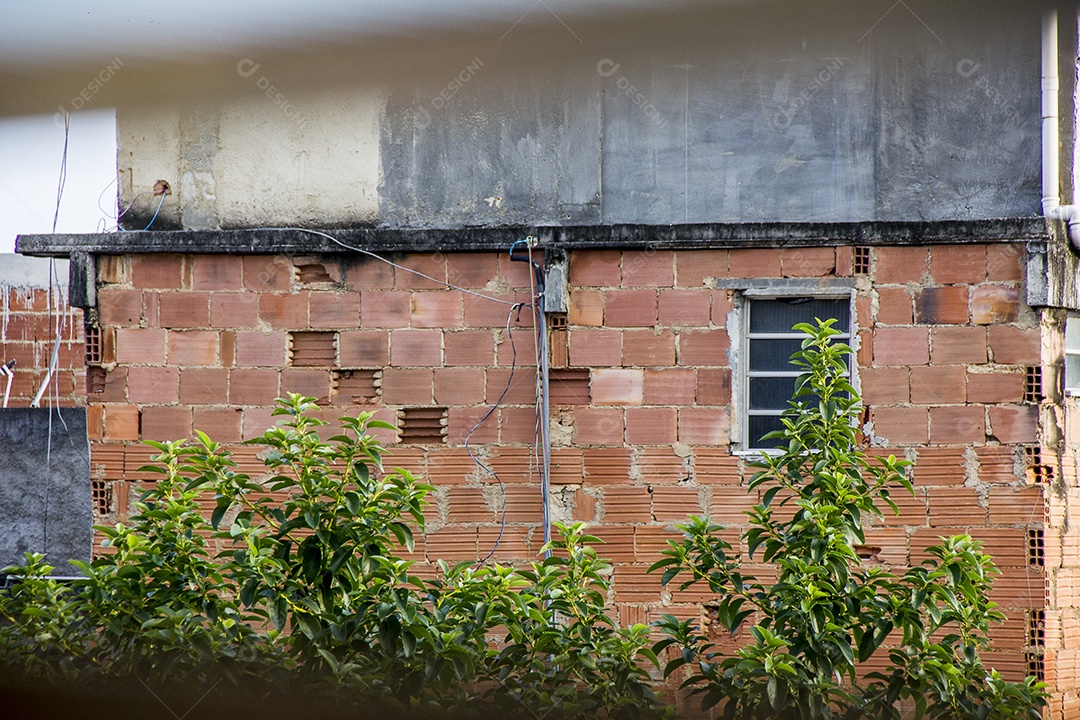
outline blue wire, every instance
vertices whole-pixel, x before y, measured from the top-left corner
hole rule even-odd
[[[149,229],[157,218],[167,193],[162,193],[161,198],[153,216],[147,226],[143,230],[145,231]]]

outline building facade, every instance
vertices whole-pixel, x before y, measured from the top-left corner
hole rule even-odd
[[[222,98],[120,106],[118,172],[126,233],[21,237],[19,252],[72,258],[71,296],[85,314],[87,418],[96,514],[111,523],[130,510],[151,451],[141,440],[187,437],[199,429],[234,448],[242,470],[262,467],[244,441],[266,429],[274,399],[290,391],[316,396],[327,419],[369,408],[400,429],[384,435],[396,463],[421,473],[438,488],[416,559],[429,570],[436,559],[527,561],[543,536],[542,485],[548,483],[551,519],[588,521],[614,565],[611,603],[624,623],[650,621],[665,612],[709,622],[709,595],[664,589],[646,569],[689,514],[706,514],[736,535],[756,497],[745,489],[762,432],[773,426],[790,389],[791,320],[835,316],[856,352],[851,373],[866,403],[862,432],[868,451],[913,459],[914,497],[895,495],[901,511],[869,531],[863,559],[901,569],[920,562],[939,536],[967,532],[981,540],[1002,570],[993,594],[1009,618],[993,639],[992,662],[1009,678],[1038,674],[1054,691],[1048,717],[1073,717],[1080,707],[1080,549],[1075,401],[1067,395],[1068,315],[1078,310],[1077,258],[1064,223],[1042,217],[1040,150],[1046,25],[1042,7],[958,2],[945,8],[787,7],[749,3],[574,25],[542,24],[513,39],[472,38],[435,65],[400,54],[396,72],[306,84],[278,58],[240,57],[220,65],[232,83]],[[1051,40],[1061,51],[1060,114],[1073,117],[1075,8]],[[1073,121],[1059,120],[1059,194],[1072,194]],[[539,346],[550,367],[546,403],[538,391]],[[538,448],[545,433],[552,460],[545,480]]]

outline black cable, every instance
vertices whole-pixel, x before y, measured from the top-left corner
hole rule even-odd
[[[505,328],[512,351],[511,371],[505,387],[497,400],[466,436],[465,447],[467,453],[476,465],[493,477],[499,483],[502,499],[500,526],[500,532],[491,550],[478,564],[482,565],[490,559],[499,545],[505,532],[506,518],[506,491],[505,486],[497,474],[474,455],[470,448],[470,440],[472,435],[494,412],[501,404],[510,388],[515,373],[517,352],[511,328],[511,319],[516,311],[520,319],[520,311],[525,303],[507,301],[455,285],[393,262],[371,251],[350,245],[325,232],[303,228],[291,227],[253,228],[259,230],[288,230],[307,233],[325,238],[341,247],[373,258],[390,266],[448,287],[479,298],[510,306]],[[538,281],[542,284],[543,278],[542,267],[528,258]],[[515,245],[531,240],[520,240],[511,245],[510,254],[512,260],[523,260],[522,256],[515,256],[513,252]],[[536,298],[532,302],[534,314],[536,310]]]
[[[498,482],[501,494],[500,530],[495,542],[488,554],[477,563],[478,566],[486,563],[493,555],[498,547],[505,532],[506,522],[506,489],[504,483],[494,471],[475,456],[470,447],[470,440],[472,435],[494,412],[502,403],[511,386],[516,369],[516,363],[517,353],[511,328],[512,321],[515,311],[520,315],[520,311],[524,304],[518,303],[513,306],[508,314],[505,327],[512,353],[510,374],[506,384],[497,400],[473,427],[466,436],[465,443],[465,450],[474,463]]]
[[[528,263],[533,271],[533,296],[531,302],[533,314],[535,357],[537,377],[537,397],[535,407],[536,420],[533,446],[536,465],[540,470],[541,496],[543,507],[543,523],[544,545],[548,546],[551,542],[550,491],[549,471],[550,467],[549,392],[548,384],[547,325],[544,309],[545,279],[542,266],[532,258],[532,244],[534,237],[514,242],[510,249],[510,260]],[[526,244],[527,253],[515,255],[514,248],[520,244]],[[544,555],[545,559],[550,557],[550,550],[545,550]],[[542,450],[543,462],[539,459]]]

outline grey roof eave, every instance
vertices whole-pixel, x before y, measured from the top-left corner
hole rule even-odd
[[[506,250],[514,241],[535,235],[541,247],[572,249],[723,249],[765,247],[798,247],[852,245],[902,245],[1048,241],[1053,234],[1047,220],[1040,217],[969,220],[809,223],[768,222],[661,225],[630,224],[581,226],[417,228],[378,227],[314,230],[294,228],[117,232],[77,234],[26,234],[17,237],[16,253],[34,256],[68,257],[73,253],[118,255],[156,253],[205,254],[286,254],[349,253],[353,247],[375,252],[468,252]]]

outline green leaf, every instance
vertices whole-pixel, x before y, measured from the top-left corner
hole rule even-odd
[[[313,639],[320,634],[321,630],[320,624],[316,618],[306,613],[293,613],[294,620],[297,621],[303,634],[309,639]]]
[[[219,503],[212,512],[210,522],[212,527],[217,530],[223,517],[229,509],[230,505],[228,504],[223,504]]]
[[[269,606],[270,620],[278,631],[282,630],[287,622],[288,614],[288,605],[286,597],[279,596],[272,601]]]
[[[390,424],[383,421],[375,420],[370,420],[367,424],[367,428],[376,428],[393,430],[397,430],[396,426]]]
[[[409,527],[403,523],[396,522],[390,524],[390,530],[394,535],[399,545],[403,546],[410,552],[412,552],[414,545],[413,533]]]
[[[324,648],[317,648],[318,653],[334,673],[339,673],[341,666],[338,660],[334,655]]]
[[[332,558],[329,570],[331,574],[337,574],[343,565],[353,554],[351,546],[343,545],[336,550]]]
[[[343,498],[346,506],[351,516],[358,516],[360,512],[361,499],[358,493],[354,491],[348,491]]]
[[[322,570],[322,546],[314,537],[310,537],[301,543],[300,550],[303,577],[306,582],[311,583],[317,579]]]
[[[848,642],[842,640],[838,643],[838,647],[846,662],[851,666],[855,666],[855,661],[853,652],[851,646]]]
[[[770,706],[775,711],[779,709],[777,679],[775,676],[770,676],[767,681],[766,687],[766,691]]]

